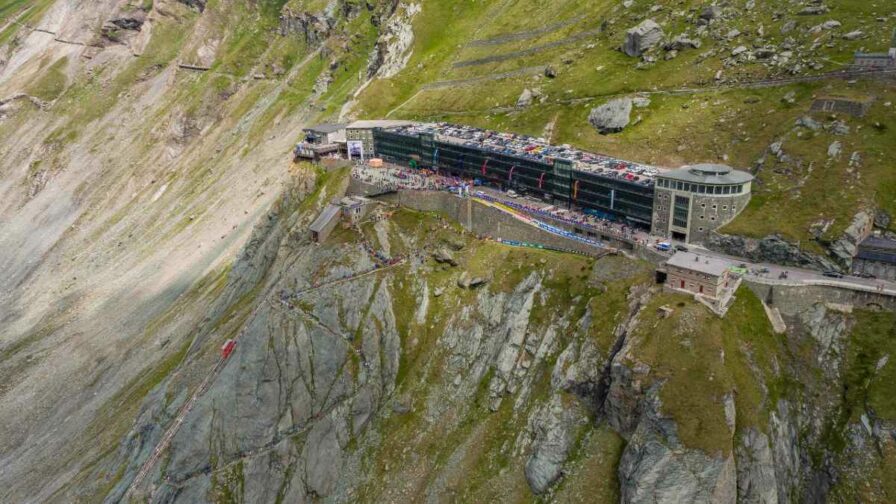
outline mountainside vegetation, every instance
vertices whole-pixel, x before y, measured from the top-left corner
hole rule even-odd
[[[771,297],[743,285],[725,319],[688,297],[656,288],[652,263],[619,255],[599,258],[510,246],[472,235],[444,215],[382,205],[358,227],[339,227],[324,244],[313,244],[306,229],[325,205],[346,192],[348,171],[292,162],[290,151],[308,124],[377,118],[447,121],[522,133],[646,163],[671,167],[700,162],[726,163],[757,175],[752,202],[723,233],[757,239],[775,234],[810,254],[829,257],[857,214],[864,211],[886,232],[896,211],[896,121],[893,76],[827,76],[849,67],[855,51],[887,51],[896,13],[886,2],[733,0],[725,2],[614,0],[96,0],[0,0],[0,468],[1,502],[748,502],[893,502],[896,498],[895,316],[881,299],[862,298],[850,304],[816,302],[794,290],[779,305],[788,330],[776,334],[766,314]],[[639,98],[627,128],[603,136],[588,122],[591,109],[618,97]],[[664,35],[637,58],[620,51],[628,29],[653,19]],[[865,115],[810,111],[815,99],[835,97],[867,105]],[[230,339],[238,341],[230,360],[221,360],[221,347]]]

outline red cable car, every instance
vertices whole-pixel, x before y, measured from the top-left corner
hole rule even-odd
[[[222,359],[227,359],[232,353],[236,345],[236,341],[229,339],[222,345],[221,351]]]

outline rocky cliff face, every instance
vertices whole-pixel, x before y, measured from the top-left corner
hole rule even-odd
[[[577,97],[595,95],[575,82],[613,82],[588,45],[617,49],[628,27],[644,21],[646,6],[616,6],[597,40],[578,38],[600,14],[598,4],[571,22],[560,7],[550,26],[521,25],[508,35],[504,22],[530,19],[536,2],[507,10],[499,3],[373,2],[102,1],[89,5],[39,0],[12,14],[0,10],[0,362],[0,500],[12,502],[371,502],[406,501],[707,502],[886,502],[894,500],[893,314],[824,304],[787,314],[788,335],[772,335],[759,300],[743,291],[725,321],[716,319],[698,303],[651,288],[651,266],[621,257],[589,258],[505,247],[473,238],[437,216],[385,208],[356,230],[340,228],[325,245],[311,244],[305,230],[322,206],[342,193],[346,176],[284,161],[303,125],[354,110],[350,96],[391,109],[418,96],[431,105],[445,92],[460,112],[494,106],[530,87],[538,99],[517,113],[540,114],[538,103],[577,103],[556,124],[588,124]],[[453,64],[482,58],[495,44],[552,44],[559,40],[578,42],[514,56],[521,48],[504,46],[500,72],[513,72],[512,59],[552,66],[553,81],[538,77],[491,96],[507,85]],[[699,18],[704,6],[651,12],[672,37],[670,20]],[[716,18],[737,19],[728,7],[706,19],[712,33],[729,28]],[[157,446],[165,446],[146,478],[128,491]],[[418,93],[437,78],[472,83]],[[227,339],[237,339],[236,351],[222,365],[219,351]],[[696,43],[680,43],[678,61],[697,56]],[[816,260],[761,243],[797,263]],[[406,259],[400,264],[373,269],[383,256]],[[721,59],[714,36],[700,38]],[[370,78],[369,94],[356,94]]]

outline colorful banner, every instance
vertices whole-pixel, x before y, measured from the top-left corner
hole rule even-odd
[[[481,172],[483,176],[487,174],[486,170],[487,164],[489,160],[487,159],[486,158],[481,168]]]
[[[349,160],[356,158],[361,159],[363,162],[364,156],[364,146],[362,141],[347,141],[347,148]]]

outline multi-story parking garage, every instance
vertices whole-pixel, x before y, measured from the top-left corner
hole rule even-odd
[[[649,229],[660,235],[687,241],[702,241],[712,231],[730,220],[743,209],[750,196],[751,174],[716,165],[699,165],[666,172],[653,167],[574,149],[568,146],[553,146],[532,137],[445,124],[413,124],[397,127],[373,129],[374,153],[386,161],[415,168],[427,168],[540,197],[559,205],[573,207]],[[677,208],[687,202],[686,216]],[[695,201],[699,209],[692,208]]]
[[[575,206],[601,214],[630,221],[634,225],[649,227],[652,215],[653,183],[651,178],[641,175],[634,175],[626,169],[623,162],[606,158],[601,158],[609,167],[585,171],[579,162],[569,159],[533,154],[508,148],[499,150],[490,145],[440,135],[430,132],[419,132],[411,128],[375,129],[374,138],[376,155],[388,161],[412,167],[429,168],[468,178],[475,178],[487,183],[549,199],[558,204]]]

